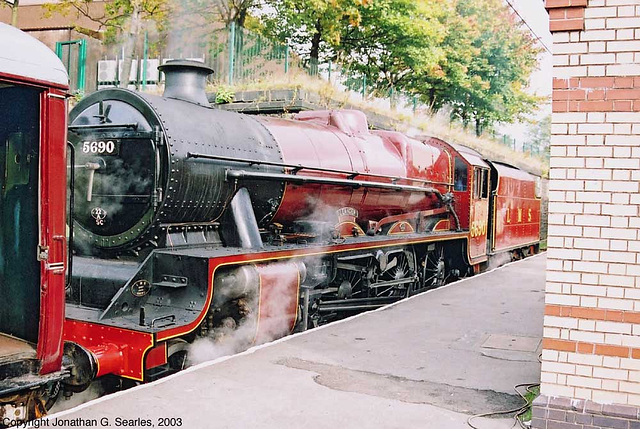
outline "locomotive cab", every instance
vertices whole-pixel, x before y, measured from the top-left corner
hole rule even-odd
[[[490,166],[478,152],[466,147],[452,144],[455,150],[455,166],[456,170],[455,179],[466,177],[466,184],[463,179],[458,181],[464,185],[459,189],[457,185],[458,182],[454,182],[454,195],[464,202],[469,211],[460,217],[467,217],[469,233],[468,254],[470,263],[476,267],[478,263],[487,261],[487,256],[489,205],[490,175]]]

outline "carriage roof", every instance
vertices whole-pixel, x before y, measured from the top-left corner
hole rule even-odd
[[[14,27],[0,23],[0,74],[16,76],[26,78],[26,80],[42,82],[55,86],[68,87],[68,75],[62,63],[52,50],[38,40]]]

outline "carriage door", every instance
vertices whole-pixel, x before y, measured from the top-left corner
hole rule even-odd
[[[473,179],[471,201],[470,238],[469,253],[473,263],[481,262],[487,258],[487,239],[489,208],[489,169],[476,166],[473,167]]]
[[[40,90],[33,88],[0,83],[0,156],[0,248],[0,296],[2,300],[0,307],[0,333],[9,335],[34,343],[38,341],[38,335],[40,300],[40,263],[37,259],[37,252],[39,241],[39,186]]]

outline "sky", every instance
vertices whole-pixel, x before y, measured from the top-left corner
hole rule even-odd
[[[539,58],[539,70],[532,76],[531,89],[541,95],[550,96],[552,88],[552,55],[545,48],[542,43],[550,50],[552,50],[552,37],[549,31],[549,27],[548,15],[544,8],[544,2],[541,0],[509,0],[518,12],[541,40],[539,44],[543,51]]]
[[[530,91],[538,95],[550,98],[552,89],[552,54],[546,50],[542,43],[550,50],[552,50],[552,37],[549,31],[549,20],[548,15],[545,9],[543,0],[503,0],[507,3],[510,3],[518,12],[531,28],[535,34],[534,37],[538,37],[542,40],[539,45],[543,52],[539,55],[538,70],[532,74],[530,82]],[[516,139],[516,147],[520,149],[523,141],[527,138],[528,124],[514,124],[500,127],[499,131],[509,135]],[[540,111],[536,116],[536,120],[551,113],[551,107],[550,103],[541,107]]]

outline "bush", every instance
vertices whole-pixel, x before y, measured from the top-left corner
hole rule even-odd
[[[216,90],[215,103],[218,104],[225,104],[234,101],[235,96],[235,92],[230,88],[228,87],[219,87],[217,91]]]

